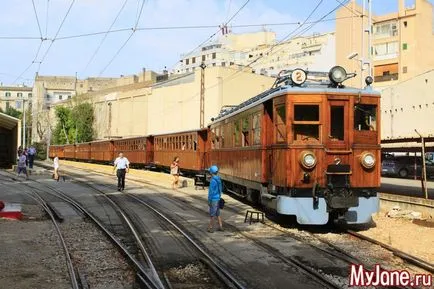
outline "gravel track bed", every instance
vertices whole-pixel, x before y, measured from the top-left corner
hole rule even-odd
[[[168,279],[172,288],[208,288],[212,289],[225,288],[221,281],[217,279],[214,272],[199,262],[199,258],[197,253],[185,239],[167,223],[157,217],[147,210],[143,210],[143,207],[122,194],[113,193],[113,189],[106,185],[87,181],[87,183],[97,195],[102,192],[111,193],[108,196],[120,206],[128,216],[138,231],[147,248],[154,265],[162,278]]]
[[[259,246],[239,234],[234,237],[232,232],[224,232],[220,235],[217,233],[212,236],[219,240],[214,240],[206,231],[206,227],[208,218],[189,209],[183,209],[177,205],[168,202],[164,198],[158,197],[162,192],[150,192],[149,189],[134,185],[134,189],[128,182],[126,192],[134,192],[152,194],[153,204],[158,199],[158,208],[174,220],[179,221],[176,223],[183,225],[187,232],[197,240],[200,240],[201,245],[214,255],[218,261],[226,265],[232,274],[240,277],[248,283],[247,288],[280,288],[290,283],[296,288],[321,288],[322,286],[308,274],[302,273],[298,267],[286,264],[269,251]],[[88,183],[107,183],[107,177],[76,171],[72,172],[81,177],[86,178]],[[189,216],[188,221],[182,214],[183,211],[188,212]],[[115,185],[108,186],[115,190]],[[281,272],[276,275],[275,272]],[[146,210],[144,206],[142,210]]]
[[[107,239],[105,235],[92,223],[80,222],[82,223],[69,223],[61,224],[61,229],[66,243],[71,254],[71,258],[75,267],[85,275],[90,288],[117,288],[122,289],[133,288],[135,276],[131,270],[123,257],[119,252]]]

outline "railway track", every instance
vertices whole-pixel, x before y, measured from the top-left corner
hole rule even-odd
[[[323,243],[327,245],[332,250],[327,250],[318,246],[310,244],[309,245],[316,248],[325,253],[335,258],[338,258],[345,261],[350,264],[354,263],[361,264],[363,263],[351,254],[350,254],[329,242],[317,237],[313,234],[311,234],[312,237]],[[411,256],[386,245],[384,248],[394,252],[395,255],[402,258],[415,265],[432,273],[432,264],[423,264],[427,263],[413,256]],[[252,240],[260,246],[269,251],[274,251],[274,255],[282,261],[286,263],[298,266],[308,273],[313,269],[303,264],[293,260],[289,259],[283,255],[279,255],[274,248],[270,248],[265,244],[254,240],[250,238]],[[274,226],[267,224],[269,226],[284,233],[288,234],[292,238],[303,242],[303,238],[298,238],[293,234],[289,234],[287,231],[277,228]],[[134,180],[134,182],[140,183],[145,185],[167,189],[166,187],[161,186],[153,184],[143,181]],[[322,276],[315,276],[318,272],[311,273],[314,278],[320,278],[321,280]],[[236,213],[240,213],[237,209],[229,208],[229,209]],[[203,201],[203,198],[193,196],[186,194],[190,197],[200,199]],[[328,286],[332,289],[335,284],[329,284]],[[107,174],[102,173],[103,176]],[[333,288],[339,288],[338,286]],[[359,234],[354,232],[352,233]],[[347,233],[351,234],[350,232]]]
[[[94,213],[93,213],[79,202],[69,196],[63,192],[46,184],[43,185],[50,189],[43,192],[58,198],[74,207],[89,219],[100,229],[101,229],[116,246],[127,259],[133,267],[137,274],[138,279],[142,286],[146,288],[158,289],[165,288],[160,279],[160,282],[156,281],[156,277],[151,275],[149,266],[147,269],[137,258],[131,248],[131,244],[125,244],[119,238],[126,234],[123,231],[119,232],[119,229],[115,230],[119,234],[113,233],[113,228],[109,228],[111,224],[107,224],[97,218]],[[34,190],[40,190],[40,188],[27,184],[25,185]],[[39,182],[35,181],[35,182],[40,184]]]
[[[169,223],[172,226],[190,242],[203,256],[205,258],[214,265],[216,270],[217,270],[224,276],[231,281],[232,284],[237,288],[243,288],[243,285],[233,277],[231,273],[220,264],[213,259],[202,247],[177,224],[158,209],[149,201],[128,192],[128,190],[123,192],[123,194],[128,196],[135,201],[143,205],[148,209],[155,213],[158,217]],[[286,256],[257,238],[248,235],[242,232],[240,232],[243,236],[251,241],[261,248],[277,258],[280,261],[290,266],[295,267],[310,278],[312,278],[322,285],[326,288],[341,288],[341,285],[332,282],[316,270],[310,267],[297,259]],[[86,182],[85,184],[94,188],[90,182]],[[110,190],[114,190],[110,186],[102,185],[108,187]],[[232,230],[238,230],[232,227]],[[104,193],[98,189],[101,193]],[[203,213],[205,212],[201,211],[199,212]]]
[[[134,202],[146,206],[153,214],[176,230],[183,238],[183,241],[176,237],[178,243],[182,243],[185,241],[199,253],[197,260],[199,261],[209,268],[224,284],[227,288],[233,288],[244,289],[243,281],[231,274],[228,269],[226,269],[224,265],[218,262],[209,254],[181,228],[177,225],[162,212],[143,200],[138,199],[137,197],[128,193],[124,193]],[[104,197],[109,199],[118,207],[129,215],[131,216],[135,210],[130,209],[135,205],[130,203],[130,204],[123,200],[116,194],[110,195],[91,182],[85,182],[75,179],[77,181],[89,187]],[[168,288],[172,288],[172,285],[168,277],[163,273],[161,275],[165,276],[165,282]],[[98,184],[98,185],[109,189],[113,192],[113,188],[103,184]],[[140,226],[137,220],[140,219],[136,216],[129,219],[135,219],[136,226]],[[166,226],[162,226],[162,230],[170,230]],[[174,237],[175,233],[171,235]]]
[[[31,193],[27,192],[25,193],[36,202],[47,214],[52,222],[59,239],[65,256],[66,264],[68,271],[72,288],[75,289],[86,288],[85,283],[82,278],[79,279],[77,273],[76,275],[76,270],[72,261],[70,253],[60,228],[55,217],[52,212],[49,205],[45,201],[38,193],[36,190]]]
[[[414,265],[427,271],[433,274],[434,272],[434,264],[432,264],[426,261],[406,253],[393,247],[373,239],[363,235],[359,233],[352,230],[346,230],[346,233],[359,239],[369,242],[373,244],[378,245],[390,251],[395,255],[406,261],[408,263]]]

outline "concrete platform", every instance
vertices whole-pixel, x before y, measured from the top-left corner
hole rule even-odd
[[[391,178],[381,177],[381,185],[380,192],[389,194],[402,195],[414,197],[425,198],[423,191],[422,193],[421,181],[419,180],[406,179],[396,178]],[[427,181],[428,195],[429,199],[434,199],[434,182],[430,181]]]
[[[73,208],[66,203],[64,202],[49,202],[48,205],[51,209],[55,215],[60,221],[69,223],[70,222],[80,222],[83,220],[83,216],[80,214]]]
[[[130,179],[138,178],[149,183],[167,183],[170,188],[173,181],[173,177],[171,175],[163,173],[136,169],[130,169],[126,175],[126,179],[132,178]],[[66,175],[68,174],[65,170],[61,170],[63,166],[87,170],[91,170],[97,173],[109,174],[113,174],[113,167],[108,165],[78,162],[68,161],[64,160],[60,160],[60,173],[62,176],[62,173]],[[181,177],[180,176],[179,181],[180,185],[184,184],[188,187],[194,187],[194,180],[189,178]],[[46,161],[39,161],[35,163],[41,167],[49,169],[53,167],[52,162]]]

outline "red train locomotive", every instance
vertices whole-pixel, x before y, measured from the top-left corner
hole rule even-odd
[[[97,142],[99,147],[104,143],[116,153],[121,150],[134,163],[139,164],[144,162],[167,168],[176,155],[182,160],[181,170],[195,173],[203,171],[211,165],[218,165],[226,190],[272,209],[283,215],[295,215],[299,224],[325,224],[330,220],[340,219],[348,223],[367,223],[378,209],[377,189],[380,185],[380,166],[376,163],[380,158],[380,94],[371,89],[372,78],[367,77],[365,89],[345,88],[342,83],[355,74],[347,74],[343,68],[336,66],[328,73],[308,72],[298,69],[281,73],[273,88],[229,110],[223,112],[213,120],[208,129],[136,138],[134,146],[124,147],[123,143],[133,139]],[[84,147],[89,147],[89,160],[106,162],[107,158],[97,157],[92,151],[93,143],[76,145],[76,159],[85,154]],[[70,145],[64,147],[64,158],[70,158]],[[60,151],[60,146],[52,146],[53,150]]]

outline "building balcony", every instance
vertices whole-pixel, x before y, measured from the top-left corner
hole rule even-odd
[[[397,73],[393,74],[388,74],[379,76],[375,76],[374,79],[375,82],[382,82],[389,81],[398,80],[398,78],[399,74]]]
[[[374,61],[378,61],[394,59],[398,57],[398,53],[390,53],[392,54],[379,55],[375,55],[374,57]]]

